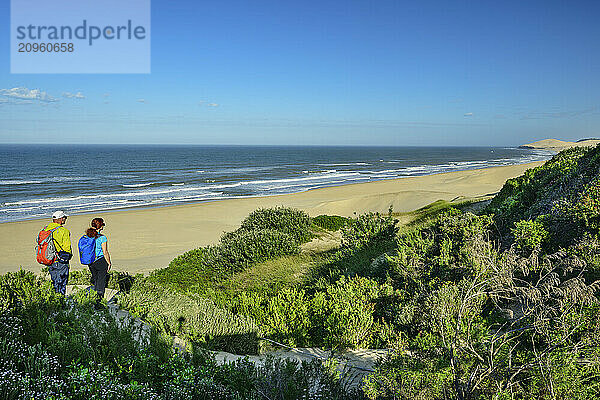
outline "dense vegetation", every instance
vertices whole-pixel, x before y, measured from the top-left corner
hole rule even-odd
[[[120,305],[152,324],[164,337],[179,336],[200,347],[250,354],[264,351],[264,337],[290,346],[316,346],[334,349],[357,348],[391,348],[391,352],[363,382],[362,393],[345,392],[333,373],[319,362],[302,367],[271,360],[263,368],[246,363],[218,367],[207,355],[196,352],[186,356],[172,356],[156,332],[140,345],[126,339],[133,333],[112,323],[109,314],[91,314],[84,295],[75,303],[52,294],[48,283],[27,274],[7,275],[0,283],[3,318],[14,318],[16,336],[5,335],[24,349],[6,352],[10,371],[29,376],[28,390],[37,390],[39,371],[33,369],[31,360],[15,354],[60,358],[46,371],[77,398],[79,377],[94,390],[119,384],[127,394],[143,389],[157,398],[180,398],[177,390],[187,391],[187,398],[338,398],[345,396],[365,396],[371,399],[513,399],[600,398],[600,154],[600,147],[568,149],[518,178],[508,180],[497,196],[479,214],[458,210],[441,201],[419,210],[401,227],[393,214],[366,214],[351,218],[320,216],[312,219],[302,212],[281,207],[254,211],[235,232],[224,234],[219,244],[193,250],[146,278],[136,277],[129,291],[119,296]],[[341,230],[340,247],[320,252],[302,250],[303,243],[327,230]],[[89,340],[89,325],[96,317],[111,334]],[[117,354],[112,340],[123,341],[125,350]],[[130,282],[133,278],[119,274],[117,282]],[[107,383],[94,386],[90,377]]]
[[[600,252],[597,221],[600,216],[598,182],[600,167],[600,148],[588,149],[577,148],[562,152],[542,166],[529,170],[522,176],[508,181],[486,210],[490,215],[479,216],[453,211],[443,212],[432,225],[403,234],[398,238],[396,254],[389,258],[388,272],[393,286],[402,292],[394,317],[401,336],[396,352],[380,365],[378,372],[368,377],[364,392],[371,398],[452,398],[463,399],[486,398],[598,398],[600,391],[600,318],[598,297]]]
[[[244,254],[243,258],[227,258],[228,270],[203,266],[209,261],[215,263],[218,258],[206,256],[207,248],[189,252],[173,261],[170,266],[135,284],[131,290],[120,298],[120,305],[151,323],[168,335],[176,335],[211,348],[237,353],[254,354],[260,350],[259,338],[263,337],[291,346],[322,346],[332,348],[384,348],[394,336],[391,327],[381,316],[384,311],[374,304],[392,295],[394,290],[390,285],[355,275],[364,263],[392,248],[396,231],[395,222],[390,216],[368,214],[347,221],[342,230],[342,248],[319,259],[289,255],[286,246],[266,244],[252,239],[264,232],[280,233],[284,239],[278,243],[293,243],[296,254],[299,250],[297,239],[290,241],[290,237],[306,240],[312,236],[310,218],[300,212],[283,208],[257,210],[243,222],[239,230],[223,235],[220,245],[211,248],[214,254]],[[248,277],[248,270],[266,259],[271,260],[259,266],[274,264],[275,270],[283,268],[286,261],[291,264],[299,262],[311,265],[300,278],[274,281],[261,276],[252,277],[262,283],[253,286],[232,284],[240,281],[239,276]],[[285,220],[294,227],[295,231],[285,224]]]
[[[391,215],[368,214],[343,221],[341,248],[321,256],[300,279],[271,290],[267,287],[226,288],[223,292],[202,294],[233,315],[250,317],[258,328],[255,334],[293,346],[321,346],[335,348],[392,347],[397,350],[367,380],[363,390],[370,398],[521,398],[594,397],[600,387],[600,322],[597,302],[600,253],[598,230],[600,226],[599,149],[577,149],[562,152],[542,166],[528,171],[521,177],[509,180],[480,216],[449,208],[446,203],[438,202],[421,210],[421,217],[399,230]],[[316,225],[326,229],[334,219],[321,217]]]
[[[50,282],[25,271],[0,276],[0,380],[0,398],[8,400],[19,399],[101,399],[114,400],[261,399],[265,398],[290,399],[308,398],[345,399],[360,397],[343,387],[337,372],[320,362],[304,363],[267,359],[263,365],[256,365],[246,360],[220,365],[208,354],[197,349],[185,354],[172,353],[170,347],[155,331],[143,332],[132,322],[119,322],[109,310],[95,310],[96,299],[83,291],[70,298],[55,294]]]
[[[548,252],[567,247],[587,236],[597,236],[600,225],[600,152],[598,148],[577,147],[563,151],[541,166],[527,171],[522,176],[508,180],[500,192],[492,201],[486,212],[494,214],[500,237],[504,245],[510,245],[515,236],[511,232],[515,223],[523,220],[539,222],[538,228],[543,227],[549,234],[542,244],[543,250]]]

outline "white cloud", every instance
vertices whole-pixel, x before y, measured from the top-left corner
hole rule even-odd
[[[23,87],[15,87],[17,88],[4,89],[0,89],[0,96],[4,96],[4,98],[10,100],[8,101],[12,103],[35,102],[41,102],[45,103],[58,101],[58,99],[53,97],[46,92],[42,91],[38,89],[30,89]]]
[[[201,106],[205,105],[209,107],[217,107],[220,105],[217,103],[215,103],[204,100],[200,100],[198,103],[199,106]]]
[[[468,112],[463,115],[466,117],[472,117],[473,115],[473,113],[472,112]]]
[[[67,92],[63,92],[62,96],[66,98],[83,99],[85,99],[85,97],[81,92],[73,93]]]

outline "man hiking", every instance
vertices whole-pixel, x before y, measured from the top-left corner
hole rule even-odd
[[[54,230],[52,235],[57,255],[57,256],[53,264],[49,265],[49,272],[56,292],[64,295],[66,292],[66,286],[68,281],[69,269],[69,261],[72,256],[70,233],[68,229],[63,226],[68,218],[64,211],[55,211],[52,216],[53,222],[43,229],[46,231],[50,231]]]

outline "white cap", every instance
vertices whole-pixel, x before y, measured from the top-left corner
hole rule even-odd
[[[63,211],[61,210],[57,211],[56,211],[52,214],[52,218],[54,219],[58,219],[69,216]]]

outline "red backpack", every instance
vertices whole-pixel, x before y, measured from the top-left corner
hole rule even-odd
[[[37,257],[37,262],[44,265],[52,265],[57,257],[57,254],[53,238],[53,234],[60,226],[49,231],[45,231],[46,227],[41,231],[39,233],[37,239],[36,253]]]

